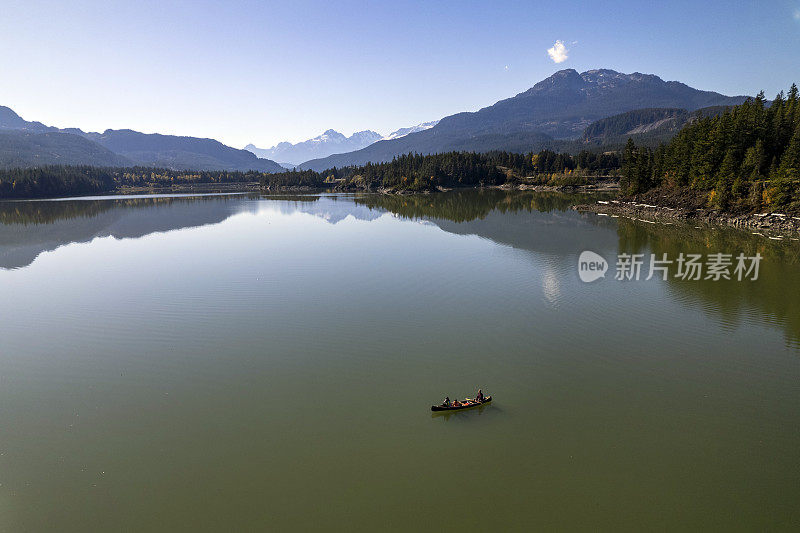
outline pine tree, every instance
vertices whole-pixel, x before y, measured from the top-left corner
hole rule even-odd
[[[620,182],[620,188],[624,194],[634,194],[638,192],[637,168],[638,168],[637,153],[637,148],[632,138],[628,138],[623,154],[623,164],[621,172],[622,176]]]
[[[739,166],[734,151],[730,148],[724,157],[720,168],[714,193],[714,200],[715,206],[723,210],[731,209],[733,198],[732,199],[733,185],[739,174]]]
[[[779,177],[787,177],[791,176],[800,177],[800,125],[795,130],[795,131],[790,141],[789,145],[782,156],[780,166],[778,170]]]

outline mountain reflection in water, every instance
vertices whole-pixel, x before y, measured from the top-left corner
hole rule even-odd
[[[613,218],[573,212],[569,206],[611,196],[607,194],[575,194],[487,189],[455,191],[422,195],[216,195],[177,197],[166,196],[52,201],[0,202],[0,269],[14,269],[28,266],[42,253],[72,243],[86,243],[96,238],[135,239],[152,234],[221,223],[233,215],[245,212],[256,213],[265,205],[284,214],[305,213],[334,224],[349,218],[370,222],[388,213],[399,218],[429,222],[451,234],[476,236],[569,264],[571,258],[586,249],[661,255],[676,257],[680,253],[760,253],[763,258],[758,282],[667,280],[668,291],[687,303],[694,303],[731,326],[746,320],[750,311],[756,310],[761,319],[784,330],[791,343],[800,341],[800,301],[789,294],[800,294],[800,246],[791,240],[775,241],[739,229],[687,224],[654,224],[623,218]],[[544,290],[554,301],[558,283],[554,271],[543,277]]]

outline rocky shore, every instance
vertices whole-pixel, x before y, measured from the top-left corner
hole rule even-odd
[[[614,192],[619,190],[619,182],[615,180],[605,180],[583,185],[563,185],[559,186],[545,185],[537,185],[522,183],[508,183],[494,187],[503,190],[539,191],[544,192],[565,192],[569,193],[584,192]]]
[[[800,217],[782,213],[729,214],[707,208],[687,207],[670,207],[625,200],[601,200],[591,204],[574,205],[573,209],[585,212],[591,212],[613,216],[623,216],[648,220],[696,221],[717,224],[723,224],[741,228],[750,229],[753,233],[772,232],[787,235],[796,239],[800,233]]]
[[[103,194],[123,195],[126,194],[164,194],[187,193],[212,193],[245,192],[257,192],[262,190],[259,182],[242,182],[240,183],[210,183],[176,184],[162,187],[148,186],[125,186],[116,188]]]

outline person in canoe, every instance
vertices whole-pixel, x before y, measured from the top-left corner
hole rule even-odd
[[[446,407],[450,407],[451,406],[451,402],[448,395],[447,395],[442,404],[442,406]]]
[[[483,402],[485,398],[483,394],[481,389],[480,388],[475,398],[475,402],[480,403],[482,403]]]
[[[457,399],[455,399],[452,404],[453,407],[458,407],[462,405],[462,403]]]

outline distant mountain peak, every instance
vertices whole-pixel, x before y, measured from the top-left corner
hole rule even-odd
[[[574,69],[565,69],[556,72],[547,78],[535,84],[533,88],[542,87],[546,87],[561,86],[565,83],[579,83],[582,81],[589,84],[600,84],[614,80],[630,82],[640,82],[645,81],[664,82],[658,75],[635,72],[629,74],[623,73],[610,69],[592,69],[579,73]]]
[[[419,124],[411,127],[401,128],[391,133],[382,139],[386,140],[390,140],[399,138],[403,137],[412,133],[416,133],[422,131],[432,128],[437,125],[439,121],[435,120],[436,121],[424,122]]]
[[[341,133],[333,129],[328,129],[322,134],[312,139],[313,140],[327,140],[334,139],[343,140],[348,138]]]
[[[584,85],[585,81],[579,73],[574,69],[564,69],[557,72],[545,79],[537,83],[530,89],[521,94],[525,95],[527,94],[531,95],[544,91],[577,89]]]
[[[22,130],[30,132],[39,133],[58,131],[57,128],[46,126],[40,122],[31,122],[27,121],[21,117],[14,111],[10,108],[5,106],[0,106],[0,130]]]
[[[369,138],[380,139],[381,135],[371,130],[362,130],[364,131],[359,131],[352,134],[351,138],[355,137],[360,138]]]
[[[259,148],[252,144],[248,144],[245,149],[261,157],[279,161],[290,166],[298,165],[308,160],[339,153],[344,153],[361,149],[381,139],[382,135],[370,130],[365,130],[354,133],[349,137],[333,129],[328,129],[321,134],[308,140],[293,144],[285,141],[266,149]]]
[[[4,126],[8,122],[15,122],[23,120],[19,115],[10,108],[5,106],[0,106],[0,127]]]

